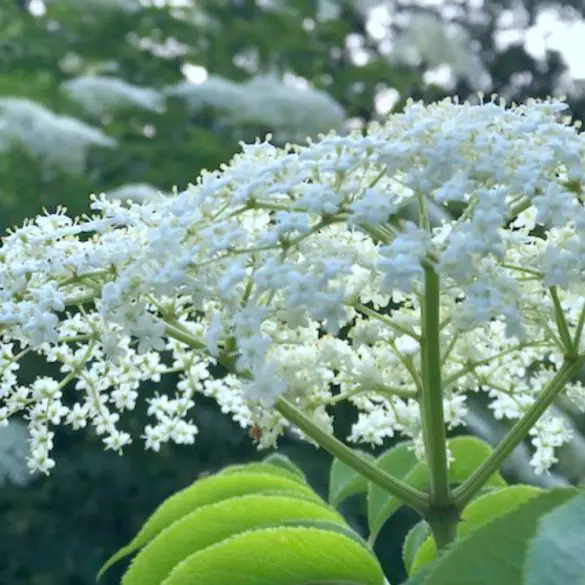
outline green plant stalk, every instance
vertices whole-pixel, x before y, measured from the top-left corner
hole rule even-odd
[[[550,287],[550,293],[554,304],[555,318],[560,338],[564,346],[566,352],[574,353],[577,351],[572,340],[566,320],[557,291],[556,286]]]
[[[530,430],[549,407],[564,387],[578,372],[585,362],[585,355],[582,354],[575,358],[566,360],[553,378],[542,391],[534,403],[521,419],[514,425],[490,455],[461,486],[454,490],[453,495],[456,507],[461,512],[483,487],[491,475],[496,472],[504,461],[519,444],[527,437]]]
[[[405,483],[393,477],[377,467],[330,434],[323,430],[287,399],[281,397],[276,400],[275,408],[285,419],[292,423],[332,455],[352,468],[366,478],[399,499],[405,504],[409,506],[422,516],[426,517],[428,513],[428,500],[425,494]]]
[[[430,511],[426,518],[430,525],[438,550],[453,541],[456,533],[457,515],[453,513],[453,504],[449,481],[447,448],[443,404],[440,340],[440,278],[432,266],[427,265],[423,268],[425,273],[424,286],[424,295],[421,308],[421,336],[422,386],[419,401],[426,459],[429,467],[430,493]]]
[[[585,304],[581,311],[579,319],[574,336],[573,341],[574,348],[577,353],[580,349],[581,341],[582,334],[585,323]]]
[[[374,310],[360,303],[354,303],[354,308],[361,313],[379,321],[397,332],[409,336],[419,342],[419,336],[413,331],[406,327],[402,326],[386,316],[381,314]]]

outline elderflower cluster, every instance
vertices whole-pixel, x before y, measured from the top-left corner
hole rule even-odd
[[[474,87],[486,86],[489,75],[471,38],[466,29],[456,22],[445,22],[437,15],[430,13],[423,12],[411,14],[407,25],[402,33],[398,35],[389,58],[395,62],[416,66],[422,63],[432,68],[438,68],[446,65],[455,76],[464,78]]]
[[[164,109],[164,95],[152,88],[136,86],[116,77],[88,74],[73,78],[61,85],[70,98],[80,104],[86,112],[99,119],[106,114],[132,107],[156,112]]]
[[[220,76],[209,76],[203,83],[195,83],[184,81],[168,88],[166,94],[182,98],[190,109],[196,112],[206,107],[213,107],[222,113],[222,123],[239,125],[249,123],[266,126],[273,131],[275,140],[281,143],[291,140],[303,139],[332,129],[339,130],[343,128],[346,116],[343,108],[326,92],[286,79],[282,80],[273,75],[258,75],[242,83],[233,82]]]
[[[22,98],[5,97],[0,99],[0,153],[16,148],[24,150],[32,157],[40,160],[46,168],[57,168],[71,174],[82,174],[85,170],[88,151],[91,147],[112,148],[116,147],[116,141],[105,134],[98,128],[86,124],[79,119],[57,114],[32,101]]]
[[[327,135],[304,146],[276,147],[267,142],[243,145],[243,151],[218,172],[206,172],[184,192],[142,204],[92,197],[94,216],[73,220],[62,210],[33,219],[4,237],[0,251],[0,422],[18,415],[29,422],[31,440],[30,468],[47,472],[54,464],[51,453],[55,425],[93,426],[108,448],[119,451],[133,439],[120,425],[120,414],[146,399],[151,420],[141,438],[155,451],[163,442],[191,443],[195,440],[197,394],[210,396],[243,427],[255,425],[260,446],[272,445],[289,425],[274,407],[283,396],[327,431],[333,430],[332,405],[349,400],[359,413],[348,439],[378,445],[396,435],[410,437],[422,457],[421,398],[423,309],[440,311],[440,347],[429,348],[441,356],[444,417],[448,429],[463,424],[468,392],[485,392],[496,419],[521,419],[564,366],[565,359],[582,360],[585,313],[585,211],[582,200],[585,142],[575,126],[560,117],[567,106],[558,100],[508,107],[501,103],[412,103],[385,124],[372,126],[365,134]],[[535,470],[544,471],[555,462],[555,449],[570,439],[570,432],[549,409],[532,431]],[[22,386],[18,377],[20,358],[32,350],[54,365],[54,373]],[[181,376],[173,395],[141,396],[140,384],[170,373]],[[585,391],[578,381],[566,385],[566,398],[584,411]],[[432,204],[441,208],[450,219],[437,223],[428,214]],[[439,294],[433,297],[426,283],[431,275],[440,281]]]

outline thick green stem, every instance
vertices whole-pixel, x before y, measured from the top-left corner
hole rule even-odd
[[[566,360],[554,377],[538,396],[534,403],[521,419],[515,424],[486,460],[482,464],[461,486],[454,491],[454,498],[457,509],[461,511],[471,501],[492,475],[519,444],[527,437],[530,430],[549,407],[564,387],[578,372],[585,362],[585,355],[581,355],[574,359]]]
[[[428,512],[428,500],[424,493],[393,477],[377,467],[372,463],[362,457],[332,435],[323,430],[288,400],[281,397],[276,402],[275,409],[287,420],[295,425],[304,433],[332,455],[349,466],[369,480],[396,497],[416,511],[422,516],[426,516]]]
[[[426,518],[431,528],[437,549],[442,549],[456,537],[456,529],[459,518],[453,503],[449,482],[447,447],[444,417],[440,341],[440,278],[432,266],[427,263],[424,267],[425,274],[424,295],[421,308],[421,336],[422,386],[419,400],[426,458],[429,469],[430,491],[430,507]]]
[[[426,520],[430,527],[437,550],[441,550],[454,541],[457,535],[457,526],[461,519],[458,510],[454,504],[441,508],[432,508]]]
[[[450,506],[451,500],[448,475],[448,464],[443,402],[441,367],[439,307],[440,293],[440,280],[438,275],[431,266],[425,268],[425,290],[422,308],[422,332],[421,341],[422,373],[422,392],[419,400],[424,438],[426,458],[429,466],[430,476],[431,505],[442,507]]]

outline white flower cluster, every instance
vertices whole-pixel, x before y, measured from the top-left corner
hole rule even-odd
[[[256,76],[243,83],[236,83],[218,76],[210,76],[202,83],[181,82],[167,90],[168,95],[175,95],[183,98],[188,106],[195,112],[206,106],[215,108],[223,113],[222,121],[227,124],[255,123],[269,127],[279,142],[303,140],[308,136],[316,136],[320,133],[343,129],[345,119],[345,113],[342,107],[325,92],[309,87],[300,87],[282,81],[274,76]]]
[[[7,151],[15,147],[22,148],[33,157],[39,159],[48,167],[56,167],[72,174],[82,174],[85,169],[87,152],[90,147],[114,148],[116,144],[115,140],[109,137],[99,129],[86,124],[79,119],[58,115],[39,104],[23,98],[9,98],[0,98],[0,152]]]
[[[130,200],[139,203],[147,201],[151,202],[160,200],[164,196],[159,189],[148,183],[129,183],[108,191],[106,195],[108,199],[115,199],[123,201]]]
[[[141,0],[86,0],[82,3],[78,2],[78,0],[43,0],[49,4],[65,4],[69,7],[80,10],[82,7],[86,9],[109,11],[117,10],[130,13],[138,11],[142,8],[142,4]]]
[[[93,196],[94,216],[74,221],[62,212],[38,217],[6,236],[0,249],[0,421],[19,414],[31,424],[31,468],[47,471],[54,465],[50,455],[54,425],[94,426],[109,449],[119,450],[132,439],[119,425],[120,412],[135,408],[141,382],[174,372],[182,377],[174,395],[149,398],[151,421],[143,436],[149,448],[157,449],[162,442],[192,443],[197,430],[191,415],[197,392],[210,396],[242,426],[256,425],[261,446],[272,444],[288,424],[271,406],[283,394],[324,429],[332,429],[331,406],[349,399],[360,412],[349,439],[378,445],[398,433],[411,438],[422,453],[420,408],[422,307],[427,302],[424,274],[431,272],[440,279],[440,295],[434,301],[440,314],[441,355],[445,422],[449,428],[462,424],[468,391],[488,393],[495,418],[519,419],[528,411],[564,360],[582,359],[585,316],[585,211],[582,201],[585,140],[569,122],[559,118],[566,104],[553,100],[510,107],[491,102],[474,105],[447,101],[427,106],[413,102],[382,126],[373,126],[366,134],[328,135],[306,145],[278,148],[264,141],[249,145],[219,172],[205,173],[186,191],[156,202],[128,203]],[[571,436],[549,410],[532,432],[535,468],[543,472],[555,461],[554,450]],[[32,350],[58,365],[63,376],[39,379],[31,386],[18,385],[19,357]],[[447,210],[455,203],[464,209],[454,219],[433,227],[428,211],[431,202]],[[573,382],[565,395],[581,410],[585,405],[585,389]],[[230,373],[218,379],[209,371],[218,363]],[[418,210],[414,222],[403,219],[412,205]]]
[[[116,77],[97,75],[83,75],[74,78],[64,83],[63,88],[70,98],[77,102],[90,114],[98,118],[104,115],[123,108],[134,107],[152,111],[160,111],[164,106],[164,95],[152,88],[136,86]]]
[[[483,87],[489,79],[489,75],[468,33],[463,26],[455,22],[444,22],[437,15],[422,12],[410,14],[404,32],[397,37],[389,58],[397,62],[416,66],[422,63],[431,67],[449,66],[456,75],[464,78],[475,88]]]

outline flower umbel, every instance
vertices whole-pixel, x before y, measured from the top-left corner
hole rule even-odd
[[[487,392],[496,418],[521,419],[564,361],[580,359],[585,311],[585,210],[582,203],[584,140],[571,122],[559,118],[566,107],[562,101],[549,100],[510,107],[492,101],[475,105],[447,101],[427,106],[416,102],[365,134],[328,135],[306,145],[278,148],[265,141],[249,145],[219,172],[205,173],[183,193],[140,204],[92,197],[93,217],[72,220],[63,210],[37,217],[4,237],[0,251],[0,422],[18,414],[29,421],[31,436],[30,468],[48,471],[54,464],[50,457],[54,425],[93,426],[108,448],[120,450],[133,439],[118,426],[121,411],[134,409],[143,381],[179,372],[182,378],[174,395],[149,399],[152,422],[143,432],[147,447],[157,450],[162,442],[192,443],[197,431],[192,415],[197,393],[210,396],[241,425],[257,427],[260,446],[271,446],[289,424],[272,406],[283,395],[324,430],[332,431],[331,405],[348,399],[360,412],[349,439],[378,445],[398,433],[412,438],[422,457],[425,443],[420,399],[427,380],[420,353],[426,331],[421,312],[437,311],[439,346],[424,349],[440,356],[442,418],[449,429],[462,423],[468,392]],[[535,467],[544,472],[554,461],[554,449],[571,438],[550,412],[531,432]],[[19,359],[31,350],[60,365],[62,379],[42,378],[27,388],[18,383]],[[580,384],[572,383],[566,397],[583,409],[585,392]],[[430,308],[424,280],[431,273],[440,286]],[[208,370],[218,362],[228,370],[224,378],[214,378]],[[438,224],[433,221],[432,206],[454,219]]]

